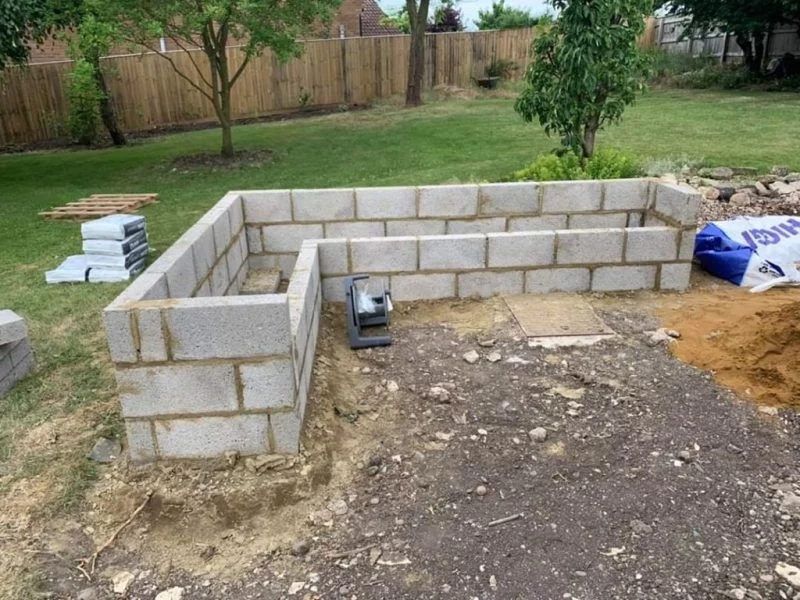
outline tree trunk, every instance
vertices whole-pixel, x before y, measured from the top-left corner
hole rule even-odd
[[[582,142],[582,154],[584,160],[590,159],[593,156],[595,145],[596,134],[599,128],[599,116],[591,116],[585,125]]]
[[[222,131],[222,140],[221,155],[230,158],[234,156],[234,149],[232,135],[232,129],[230,120],[221,121]]]
[[[220,79],[220,104],[219,117],[222,128],[222,140],[221,155],[229,158],[234,156],[234,149],[232,135],[231,108],[231,87],[227,77],[227,73],[225,73],[225,77]]]
[[[744,34],[736,34],[736,43],[742,49],[744,56],[744,61],[746,66],[751,73],[760,74],[762,71],[764,55],[765,50],[764,45],[763,35],[755,34],[753,36]]]
[[[407,0],[406,4],[411,26],[411,44],[409,56],[407,91],[406,95],[406,107],[420,106],[422,102],[422,92],[425,58],[425,36],[428,16],[429,0],[421,0],[418,8],[415,0]]]
[[[127,142],[124,134],[119,127],[117,118],[105,81],[104,76],[100,68],[99,61],[92,63],[95,80],[102,95],[100,102],[100,114],[104,125],[108,131],[115,146],[124,146]]]

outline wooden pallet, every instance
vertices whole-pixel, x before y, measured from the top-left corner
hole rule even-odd
[[[46,219],[64,219],[83,220],[94,219],[113,214],[134,212],[142,207],[156,202],[159,194],[151,193],[145,194],[96,194],[75,202],[70,202],[63,206],[56,207],[48,211],[39,213],[40,216]]]

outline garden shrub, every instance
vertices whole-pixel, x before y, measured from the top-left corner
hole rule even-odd
[[[77,139],[81,144],[90,145],[97,139],[100,114],[100,105],[103,95],[96,81],[93,67],[88,61],[81,59],[75,62],[73,71],[68,76],[67,94],[69,105],[68,127],[73,138]]]
[[[632,156],[614,148],[607,148],[596,151],[592,158],[583,165],[580,158],[571,150],[555,153],[540,154],[533,163],[527,167],[514,173],[508,180],[513,181],[559,181],[589,179],[610,179],[631,178],[640,176],[642,171],[638,163]]]

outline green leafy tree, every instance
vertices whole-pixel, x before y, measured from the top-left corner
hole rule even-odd
[[[42,42],[54,29],[68,25],[73,8],[73,2],[79,0],[0,0],[0,70],[10,64],[23,65],[29,60],[31,45]]]
[[[548,14],[536,16],[532,14],[530,10],[511,7],[505,5],[505,0],[494,1],[490,10],[481,10],[478,14],[478,18],[475,23],[479,30],[497,30],[532,27],[541,24],[552,21],[552,17]]]
[[[176,73],[211,102],[222,129],[221,155],[229,157],[234,154],[232,132],[231,91],[253,58],[269,47],[280,61],[301,55],[304,45],[298,40],[314,31],[320,21],[328,22],[340,0],[96,0],[97,5],[105,7],[103,21],[117,23],[121,35],[125,40],[156,52],[169,63]],[[187,54],[189,67],[180,66],[170,54],[159,52],[158,40],[161,36],[170,39]],[[229,46],[233,44],[240,45],[243,59],[234,65],[230,59]]]
[[[65,33],[63,37],[67,40],[70,57],[76,61],[75,71],[81,71],[81,76],[73,76],[69,84],[76,89],[70,96],[71,113],[74,109],[78,114],[71,119],[71,123],[87,119],[91,113],[85,105],[91,98],[95,98],[99,115],[115,146],[122,146],[128,142],[119,126],[117,117],[101,66],[101,57],[108,55],[113,44],[120,39],[115,23],[101,20],[90,2],[78,6],[72,19],[78,31]],[[86,79],[87,64],[92,70],[93,87]],[[85,134],[80,136],[85,144],[94,142]],[[90,131],[87,124],[84,131]]]
[[[680,0],[664,4],[671,14],[685,16],[691,19],[688,31],[703,33],[713,29],[717,29],[731,34],[743,52],[745,65],[752,73],[761,73],[765,66],[765,36],[775,26],[784,23],[798,24],[800,20],[800,3],[795,0],[760,0],[756,2],[744,0]]]
[[[643,89],[647,70],[647,58],[637,47],[637,41],[644,29],[644,18],[652,12],[652,0],[550,0],[560,15],[551,27],[539,33],[533,44],[533,59],[525,75],[525,88],[515,103],[515,110],[528,122],[537,119],[549,136],[555,132],[561,136],[563,144],[585,158],[593,156],[596,133],[606,124],[619,121],[627,105],[633,102],[637,92]]]

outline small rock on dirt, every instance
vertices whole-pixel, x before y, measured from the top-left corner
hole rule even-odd
[[[467,352],[463,355],[463,359],[470,364],[476,364],[480,357],[476,350],[472,350]]]
[[[529,437],[532,441],[540,443],[546,441],[548,434],[547,430],[542,427],[536,427],[528,432]]]
[[[310,516],[310,519],[314,524],[319,525],[324,524],[330,522],[333,518],[333,514],[330,510],[326,509],[322,509],[312,513]]]
[[[496,341],[495,339],[490,339],[488,340],[478,341],[478,345],[485,348],[492,347],[495,345]]]
[[[652,527],[640,520],[635,519],[630,522],[630,526],[633,532],[639,535],[643,535],[648,534],[652,532]]]
[[[450,392],[443,387],[435,386],[430,388],[428,395],[430,398],[443,403],[449,402],[450,396]]]
[[[311,547],[311,543],[307,540],[301,540],[292,545],[290,551],[291,555],[299,557],[304,556],[309,552]]]
[[[503,359],[502,358],[501,354],[498,352],[492,352],[487,356],[487,360],[491,363],[496,363]]]
[[[114,593],[122,595],[126,594],[128,589],[135,579],[135,575],[133,573],[126,571],[120,571],[112,577],[112,588]]]
[[[120,441],[104,438],[98,439],[90,453],[88,454],[88,458],[98,463],[107,464],[116,461],[122,452],[122,447]]]
[[[744,192],[737,192],[731,196],[729,201],[732,206],[741,207],[746,206],[750,204],[750,197],[748,193]]]
[[[156,595],[155,600],[180,600],[183,598],[184,588],[180,587],[175,587],[167,589],[161,592]]]
[[[386,387],[387,391],[391,393],[395,393],[399,391],[399,386],[397,382],[391,380],[387,382]]]
[[[335,515],[341,516],[346,514],[348,511],[348,507],[345,501],[341,499],[337,499],[330,502],[327,506],[328,510],[332,512]]]
[[[789,514],[800,516],[800,497],[792,492],[786,492],[780,506],[780,511]]]
[[[693,459],[692,453],[686,450],[682,451],[678,452],[677,457],[681,462],[686,463],[690,463],[694,460]]]
[[[778,562],[775,568],[775,573],[782,578],[795,588],[800,590],[800,568],[784,562]]]
[[[93,587],[82,589],[76,596],[76,600],[98,600],[99,596],[99,593],[97,589]]]
[[[488,492],[487,488],[482,485],[480,485],[475,488],[475,494],[479,496],[485,496]]]
[[[305,582],[296,581],[292,583],[289,587],[288,591],[288,595],[295,595],[302,590],[305,586]]]

